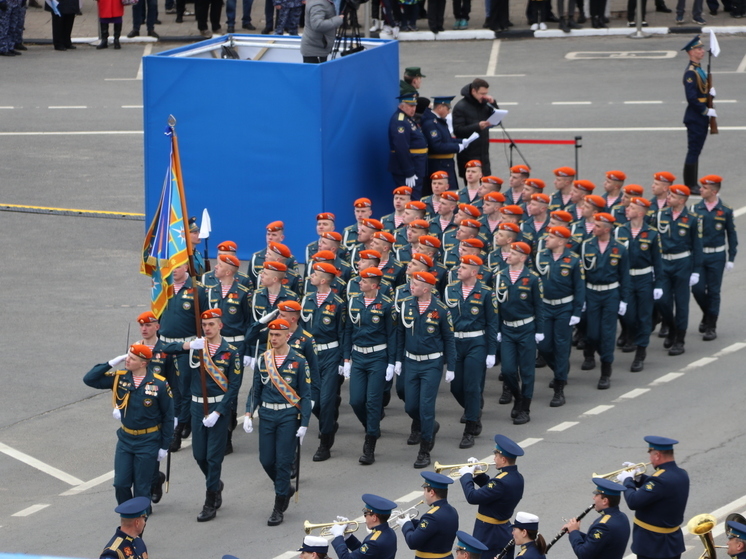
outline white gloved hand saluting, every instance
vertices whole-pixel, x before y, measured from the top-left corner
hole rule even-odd
[[[279,313],[279,309],[275,309],[275,310],[270,313],[269,313],[262,317],[259,321],[262,324],[266,324],[274,319]]]
[[[168,449],[160,449],[158,450],[158,454],[157,461],[159,462],[166,458],[168,454]]]
[[[394,367],[394,373],[398,376],[401,374],[402,370],[402,363],[398,361],[396,361]]]
[[[446,383],[449,383],[453,381],[455,377],[455,372],[453,371],[449,371],[447,370],[445,375],[445,379]]]
[[[121,412],[119,408],[114,408],[112,411],[112,415],[115,420],[121,420]]]
[[[386,370],[385,377],[385,381],[388,382],[392,380],[394,376],[395,372],[395,365],[392,364],[388,364]]]
[[[717,114],[714,108],[709,108],[707,111],[706,116],[711,117],[717,117]]]
[[[655,288],[653,291],[653,296],[654,300],[659,300],[662,296],[663,294],[663,290],[659,288]]]
[[[575,316],[571,316],[569,322],[569,326],[574,326],[580,323],[580,317]]]
[[[728,272],[732,271],[734,267],[734,262],[728,261],[725,265],[725,271]]]
[[[488,355],[486,358],[486,368],[488,369],[494,367],[496,362],[496,357],[493,355]]]
[[[623,317],[626,313],[627,309],[627,303],[622,301],[620,301],[619,305],[618,314]]]
[[[220,417],[219,413],[213,410],[207,417],[203,418],[202,422],[205,427],[210,428],[214,426],[217,422]]]
[[[190,350],[200,350],[204,349],[205,345],[205,341],[203,337],[202,337],[194,339],[187,343]]]
[[[405,183],[407,187],[413,188],[415,187],[417,179],[418,178],[416,174],[409,177],[405,178]]]
[[[124,362],[128,354],[124,354],[114,358],[112,360],[108,361],[109,366],[113,368]]]
[[[307,431],[307,427],[302,426],[300,427],[299,427],[296,433],[296,437],[299,438],[299,441],[302,446],[303,440]]]
[[[351,368],[351,361],[350,363],[349,361],[344,363],[342,373],[345,379],[349,379],[350,378]]]
[[[243,428],[246,433],[249,434],[253,432],[253,423],[250,415],[245,415],[243,422]]]
[[[690,287],[695,285],[699,282],[700,278],[700,277],[699,273],[692,273],[689,280],[689,285]]]

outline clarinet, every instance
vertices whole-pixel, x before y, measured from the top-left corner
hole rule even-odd
[[[501,552],[493,559],[502,559],[515,547],[515,543],[514,539],[511,539]]]
[[[547,546],[547,553],[551,547],[567,533],[567,529],[563,528],[553,539]],[[585,509],[581,514],[576,517],[578,521],[582,520],[594,507],[596,505],[592,504]]]

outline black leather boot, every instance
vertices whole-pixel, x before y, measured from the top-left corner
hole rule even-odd
[[[282,523],[284,519],[283,514],[281,510],[284,504],[285,500],[285,495],[276,495],[274,508],[267,522],[267,526],[276,526]]]
[[[571,29],[569,25],[569,18],[565,16],[561,16],[559,24],[559,29],[565,33],[570,33]]]
[[[612,364],[607,362],[601,362],[601,376],[598,382],[597,388],[600,390],[608,389],[610,386],[610,377],[612,373]]]
[[[565,404],[564,389],[565,382],[561,380],[554,380],[554,395],[550,403],[550,407],[560,407]]]
[[[412,421],[410,434],[407,440],[407,445],[413,446],[421,443],[421,425],[419,419],[413,419]]]
[[[583,351],[584,356],[584,360],[581,366],[581,370],[590,370],[594,369],[596,365],[595,358],[595,353],[594,349],[591,344],[587,343]]]
[[[330,435],[326,434],[322,434],[320,437],[320,443],[318,448],[316,452],[313,457],[313,461],[317,462],[324,461],[328,460],[331,456],[330,451],[330,444],[329,446]]]
[[[702,335],[705,331],[708,323],[709,318],[709,314],[705,312],[699,324],[698,328],[698,332]]]
[[[677,330],[676,333],[675,340],[668,353],[671,356],[677,356],[685,353],[684,343],[686,332],[686,330]]]
[[[173,437],[170,445],[169,449],[171,453],[177,452],[181,448],[182,440],[182,434],[184,425],[182,423],[178,423],[174,431]]]
[[[514,394],[514,404],[510,415],[511,419],[515,419],[519,414],[521,410],[521,398],[520,394]]]
[[[197,518],[198,522],[203,522],[211,520],[216,517],[216,509],[215,504],[216,496],[216,492],[207,490],[206,493],[206,497],[204,505],[202,510]]]
[[[473,447],[475,443],[474,438],[474,429],[477,422],[471,421],[467,421],[464,430],[462,438],[459,445],[459,449],[464,449]]]
[[[97,50],[108,48],[108,41],[109,33],[108,29],[109,27],[107,23],[100,22],[101,42],[96,47]]]
[[[646,348],[641,346],[637,346],[636,353],[630,368],[630,372],[641,372],[644,367],[644,361],[646,357]]]
[[[689,188],[692,195],[700,195],[700,190],[698,180],[698,164],[685,164],[684,167],[683,174],[684,184]]]
[[[513,420],[513,425],[520,425],[528,423],[530,420],[530,412],[531,398],[523,398],[521,401],[521,407],[519,412]]]
[[[416,461],[414,463],[414,468],[419,469],[427,467],[430,463],[430,453],[431,445],[434,443],[431,441],[422,440],[420,443],[420,448],[417,457]]]
[[[511,403],[512,399],[512,394],[507,384],[508,383],[503,382],[503,388],[502,393],[499,400],[499,404],[503,405]]]
[[[151,490],[151,502],[154,504],[158,503],[162,499],[163,493],[163,484],[165,483],[166,477],[163,472],[158,472],[158,482],[152,485]]]
[[[222,507],[222,492],[224,488],[224,484],[221,479],[219,483],[219,489],[214,493],[216,493],[215,500],[215,508],[216,510]]]
[[[114,23],[114,32],[113,45],[115,50],[121,49],[120,38],[121,37],[122,23]]]
[[[283,514],[288,508],[292,498],[295,493],[295,489],[291,484],[289,491],[284,497],[281,508],[279,509]]]
[[[667,335],[665,337],[663,344],[664,349],[671,349],[674,343],[676,336],[676,330],[674,326],[668,325],[666,331]],[[663,331],[663,328],[660,329]]]
[[[708,316],[708,320],[703,337],[703,341],[711,341],[717,338],[716,328],[718,316],[710,314]]]
[[[375,461],[375,450],[377,439],[376,437],[370,435],[366,435],[364,444],[363,449],[363,453],[359,459],[359,463],[363,465],[372,465]]]

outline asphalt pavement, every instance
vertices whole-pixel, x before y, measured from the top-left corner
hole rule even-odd
[[[109,394],[84,387],[82,377],[90,367],[122,353],[138,333],[135,317],[149,306],[149,280],[137,273],[145,223],[138,221],[2,211],[0,229],[6,245],[0,302],[4,319],[0,325],[2,398],[0,425],[0,551],[96,558],[117,525],[111,475],[117,423],[111,418]],[[471,451],[459,451],[461,411],[443,382],[437,403],[441,429],[431,458],[447,464],[491,455],[493,433],[503,433],[524,444],[527,455],[518,461],[527,486],[519,509],[539,515],[541,532],[550,540],[566,519],[579,513],[591,502],[591,473],[618,469],[623,461],[646,461],[644,435],[657,434],[680,439],[675,455],[693,479],[686,517],[713,511],[721,522],[729,512],[744,512],[744,434],[739,426],[743,377],[746,266],[736,258],[736,269],[725,277],[718,340],[704,343],[695,332],[700,315],[693,301],[685,355],[670,358],[654,336],[642,374],[628,373],[632,355],[617,353],[610,391],[595,390],[599,371],[581,372],[579,352],[573,352],[566,406],[550,409],[549,369],[539,369],[530,424],[515,427],[509,419],[509,406],[497,406],[499,367],[488,371],[483,433]],[[423,96],[455,94],[477,74],[488,80],[499,104],[510,111],[504,126],[514,139],[583,139],[579,154],[580,175],[601,185],[604,170],[623,169],[631,182],[649,188],[654,171],[669,170],[680,177],[685,148],[681,78],[686,62],[680,50],[687,37],[667,36],[635,41],[623,37],[400,44],[400,67],[421,66],[425,75]],[[73,53],[57,53],[44,46],[31,46],[21,58],[3,61],[0,98],[0,209],[15,205],[135,213],[143,211],[140,56],[165,46],[128,45],[118,52],[82,48]],[[302,521],[328,522],[338,515],[359,517],[361,493],[374,492],[410,506],[420,499],[420,472],[412,468],[417,448],[405,445],[409,422],[395,397],[388,408],[374,466],[359,466],[364,433],[348,406],[345,385],[339,432],[330,462],[312,463],[318,424],[313,420],[303,450],[299,503],[291,504],[281,527],[266,527],[274,492],[257,458],[257,435],[235,431],[235,453],[224,460],[225,502],[214,521],[200,525],[195,520],[204,499],[204,481],[187,447],[174,455],[170,491],[156,507],[145,534],[152,558],[250,556],[289,559],[302,541]],[[699,172],[724,175],[723,199],[735,209],[746,208],[742,147],[746,130],[745,45],[740,37],[721,37],[722,54],[714,64],[721,134],[708,137]],[[570,145],[518,144],[534,175],[551,183],[551,169],[576,162]],[[460,512],[462,529],[471,530],[475,512],[455,485],[450,498]],[[510,152],[500,144],[492,145],[493,173],[506,179]],[[687,559],[701,555],[699,539],[687,535]],[[551,550],[552,557],[573,557],[566,539]],[[247,379],[238,398],[241,409],[250,386]],[[400,536],[399,556],[410,555]]]

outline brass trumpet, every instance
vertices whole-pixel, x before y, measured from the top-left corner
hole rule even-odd
[[[416,508],[420,505],[426,502],[422,500],[407,509],[401,510],[396,509],[392,511],[391,516],[388,522],[389,525],[392,530],[395,530],[399,527],[395,520],[408,516],[410,520],[416,519],[419,515],[420,511]]]
[[[313,524],[306,520],[304,523],[304,530],[305,534],[309,534],[314,530],[321,529],[320,536],[323,537],[327,537],[332,536],[330,528],[335,525],[353,525],[345,529],[345,534],[350,534],[357,531],[359,527],[359,523],[356,521],[342,521],[325,523]]]
[[[452,478],[460,478],[459,470],[463,467],[468,466],[476,466],[475,475],[482,473],[485,473],[489,470],[490,464],[486,462],[467,463],[448,465],[443,465],[436,461],[434,467],[436,473],[442,473],[442,474]]]
[[[709,514],[701,514],[691,518],[687,524],[687,530],[692,534],[699,536],[704,547],[705,548],[699,559],[716,559],[716,548],[725,548],[728,546],[716,546],[714,542],[712,531],[715,527],[717,520],[715,517]]]
[[[644,474],[648,466],[652,464],[650,462],[646,463],[638,463],[631,466],[624,467],[606,474],[601,474],[593,473],[591,478],[603,478],[611,481],[615,481],[615,478],[620,474],[625,471],[637,470],[640,469],[641,471],[635,473],[635,477]]]

